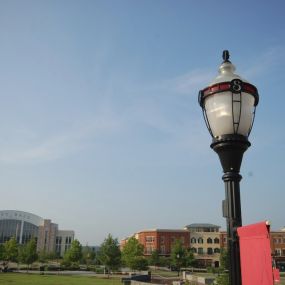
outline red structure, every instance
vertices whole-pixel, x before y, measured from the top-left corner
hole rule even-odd
[[[138,232],[135,236],[142,245],[144,245],[144,255],[150,255],[155,250],[159,251],[160,255],[166,255],[164,256],[170,255],[171,251],[171,246],[174,244],[175,240],[181,240],[185,248],[190,248],[190,232],[186,230],[181,230],[159,229],[155,229],[153,230],[146,230]]]
[[[270,243],[270,236],[269,227],[266,222],[262,222],[256,224],[240,227],[237,230],[238,235],[239,239],[240,251],[241,273],[242,283],[244,285],[274,285],[274,280],[277,281],[278,279],[277,272],[273,273],[271,252]]]

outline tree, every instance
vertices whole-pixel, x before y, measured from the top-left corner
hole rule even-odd
[[[3,260],[4,258],[4,245],[2,244],[0,244],[0,260]]]
[[[153,251],[151,255],[149,260],[149,264],[155,266],[159,266],[160,264],[160,259],[159,252],[157,249]]]
[[[221,271],[224,271],[229,270],[229,255],[227,250],[225,249],[221,249],[220,256],[220,267]],[[223,272],[223,273],[219,275],[216,279],[215,284],[220,285],[229,285],[229,276],[228,272]]]
[[[24,245],[19,248],[19,261],[28,265],[28,267],[35,261],[36,261],[38,257],[37,252],[37,246],[36,241],[35,239],[31,239],[28,243]]]
[[[74,240],[71,245],[70,249],[65,253],[64,258],[64,259],[67,263],[70,262],[72,263],[79,262],[82,257],[82,246],[78,240]]]
[[[178,273],[178,276],[181,268],[182,267],[184,267],[188,265],[188,257],[189,255],[186,249],[183,245],[182,241],[180,239],[176,239],[174,243],[171,250],[171,262],[173,266],[174,266]]]
[[[192,250],[191,249],[187,249],[186,252],[186,262],[185,266],[188,267],[194,267],[196,263],[196,261]]]
[[[101,245],[99,253],[99,258],[102,264],[108,269],[108,274],[110,270],[115,270],[119,268],[121,264],[121,254],[118,241],[115,237],[114,239],[110,233]]]
[[[215,285],[229,285],[229,274],[227,273],[222,274],[218,275],[215,281]]]
[[[131,237],[127,242],[124,247],[122,251],[122,259],[125,265],[131,269],[134,270],[141,270],[141,264],[147,264],[144,260],[148,261],[143,257],[144,248],[143,245],[141,245],[135,237]]]
[[[96,253],[88,246],[84,247],[84,248],[82,252],[82,262],[88,266],[89,265],[93,262],[94,262],[96,255]]]
[[[4,245],[4,254],[3,259],[8,262],[16,262],[18,257],[18,246],[15,238],[13,236],[10,240],[5,242]]]
[[[228,270],[229,268],[229,255],[227,250],[225,249],[221,249],[220,256],[220,265],[222,270]]]

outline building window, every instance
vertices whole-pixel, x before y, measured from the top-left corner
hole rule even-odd
[[[219,244],[220,242],[219,238],[215,238],[214,241],[215,244]]]
[[[214,251],[214,253],[220,253],[220,249],[219,248],[215,248]]]
[[[208,248],[207,251],[207,252],[208,255],[212,255],[213,253],[213,249],[212,248]]]
[[[208,238],[207,241],[208,244],[212,244],[213,242],[211,238]]]
[[[162,245],[160,247],[160,252],[161,254],[165,254],[165,247],[166,246]]]
[[[201,244],[203,244],[203,238],[201,237],[198,238],[198,243]]]
[[[196,253],[197,253],[197,249],[194,247],[192,247],[191,250],[191,252]]]
[[[198,248],[198,254],[203,254],[203,248]]]
[[[275,256],[281,256],[281,249],[275,249]]]
[[[285,256],[285,249],[282,249],[282,255]]]
[[[191,238],[191,243],[195,244],[196,242],[196,238],[192,237],[194,238]]]
[[[164,243],[165,239],[164,236],[161,236],[160,238],[160,242],[163,243]]]
[[[154,236],[146,236],[146,239],[145,237],[146,242],[154,242],[155,239]]]

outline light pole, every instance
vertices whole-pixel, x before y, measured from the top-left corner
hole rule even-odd
[[[242,177],[239,173],[244,152],[245,152],[250,145],[248,138],[251,131],[255,115],[255,109],[259,100],[258,92],[256,87],[234,73],[235,69],[234,65],[229,60],[229,53],[227,50],[223,52],[223,62],[219,69],[219,74],[210,85],[199,92],[199,103],[202,108],[205,121],[212,138],[211,148],[218,154],[223,170],[224,174],[222,178],[225,184],[225,199],[223,202],[223,214],[227,221],[227,228],[228,248],[230,263],[229,274],[231,285],[241,285],[239,245],[236,229],[242,225],[240,194],[240,188],[239,183]]]

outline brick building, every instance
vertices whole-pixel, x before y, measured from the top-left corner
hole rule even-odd
[[[176,240],[181,240],[185,248],[190,248],[190,235],[189,231],[185,230],[161,229],[152,229],[150,230],[145,230],[138,232],[134,235],[141,245],[142,244],[144,247],[144,255],[147,256],[151,255],[153,251],[158,250],[161,256],[170,256],[172,246]],[[120,244],[122,248],[128,239],[123,239]]]
[[[276,263],[276,265],[280,270],[281,271],[285,271],[285,228],[278,231],[272,231],[270,232],[271,252],[274,259]]]

